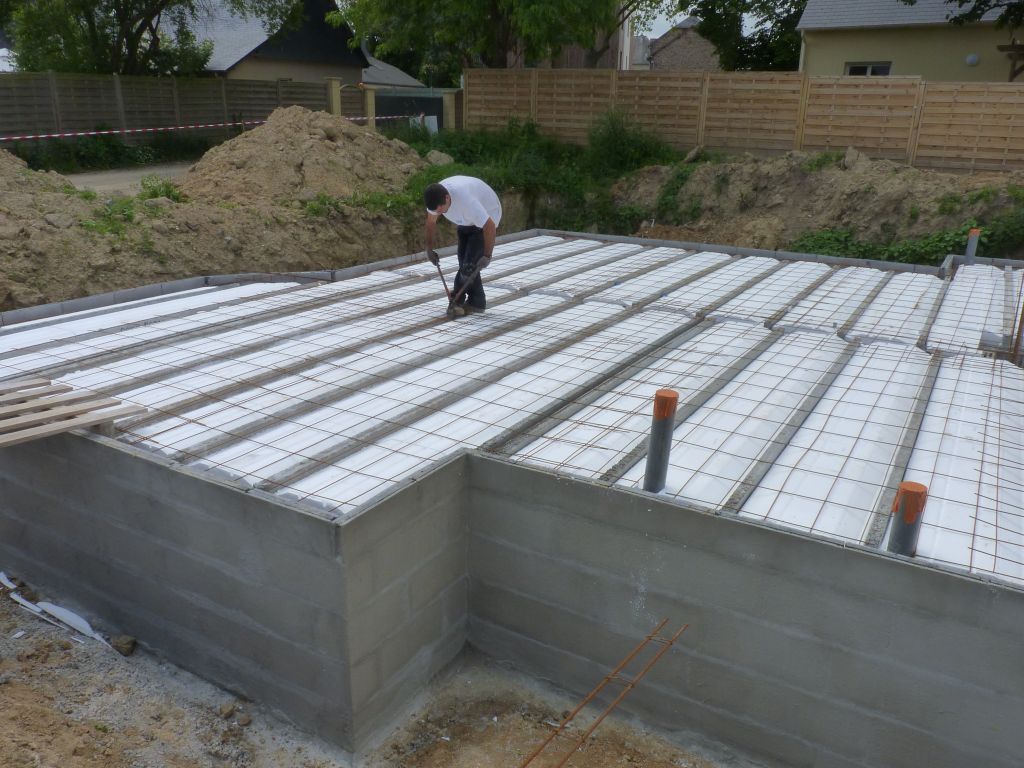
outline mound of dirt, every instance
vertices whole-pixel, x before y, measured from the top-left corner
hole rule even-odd
[[[619,182],[612,191],[617,204],[635,206],[651,213],[639,234],[646,236],[782,250],[803,234],[827,229],[851,231],[858,240],[879,243],[922,237],[961,226],[968,218],[984,221],[1013,205],[1007,189],[1024,184],[1024,174],[988,173],[962,175],[923,170],[885,160],[873,160],[853,150],[841,160],[796,151],[772,158],[740,157],[724,163],[699,163],[676,196],[674,210],[687,212],[691,221],[681,224],[657,218],[658,196],[677,170],[672,166],[648,167]]]
[[[178,186],[191,199],[265,205],[269,201],[283,203],[313,199],[318,193],[342,199],[357,193],[400,191],[411,174],[427,165],[412,148],[399,140],[391,140],[341,117],[294,106],[275,110],[264,124],[212,149],[184,176]]]

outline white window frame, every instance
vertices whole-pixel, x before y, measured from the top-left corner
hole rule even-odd
[[[855,61],[853,62],[846,62],[844,66],[844,74],[848,76],[852,76],[850,71],[852,67],[865,67],[867,72],[863,75],[854,75],[857,76],[889,76],[891,73],[892,65],[892,61],[881,61],[861,62]],[[873,71],[875,67],[887,67],[886,73],[877,73]]]

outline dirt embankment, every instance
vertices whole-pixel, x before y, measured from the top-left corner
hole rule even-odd
[[[739,157],[722,163],[700,163],[674,197],[672,210],[684,212],[685,223],[672,224],[656,216],[660,193],[677,170],[671,166],[648,167],[618,182],[612,192],[617,204],[634,206],[652,212],[638,233],[644,236],[782,250],[804,233],[830,229],[851,231],[858,240],[880,244],[920,237],[959,227],[968,219],[987,220],[1016,204],[1006,190],[1024,186],[1024,173],[951,174],[920,169],[885,160],[873,160],[854,150],[842,155],[826,156],[795,152],[772,158]]]
[[[328,114],[294,107],[274,111],[266,123],[208,152],[179,182],[183,200],[123,198],[111,200],[80,193],[60,174],[32,172],[15,156],[0,150],[0,311],[196,275],[273,271],[295,271],[337,268],[408,254],[421,249],[421,219],[407,214],[401,218],[338,202],[354,194],[390,193],[402,189],[408,177],[426,164],[410,147]],[[309,215],[305,205],[322,195],[333,203],[320,215]]]

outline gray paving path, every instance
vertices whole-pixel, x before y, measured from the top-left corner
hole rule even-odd
[[[194,162],[177,162],[75,174],[64,174],[77,189],[89,189],[98,193],[107,194],[119,193],[129,195],[137,194],[141,190],[140,181],[144,176],[156,175],[171,181],[183,174]]]

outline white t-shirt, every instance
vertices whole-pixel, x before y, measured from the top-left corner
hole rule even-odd
[[[459,175],[444,179],[440,183],[447,191],[451,199],[451,205],[443,215],[458,227],[471,225],[483,228],[488,218],[492,219],[497,227],[502,215],[501,203],[496,193],[483,181],[474,177]]]

